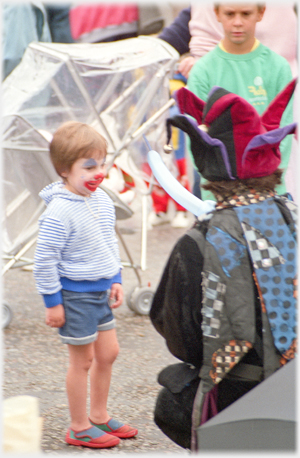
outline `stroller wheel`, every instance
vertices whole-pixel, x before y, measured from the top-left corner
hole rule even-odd
[[[10,323],[13,317],[13,313],[10,307],[7,303],[3,303],[2,306],[2,328],[6,328]]]
[[[134,311],[139,314],[142,315],[148,315],[150,311],[154,294],[154,290],[149,287],[143,287],[141,288],[135,288],[131,295],[130,303],[131,301],[131,303],[129,307]]]
[[[134,292],[137,287],[133,287],[135,288],[131,289],[129,293],[127,293],[126,298],[126,302],[128,307],[133,311],[134,311],[132,304],[132,296]]]

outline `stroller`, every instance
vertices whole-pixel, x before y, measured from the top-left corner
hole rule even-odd
[[[142,215],[141,269],[146,270],[147,214],[147,204],[153,178],[143,171],[146,162],[147,148],[143,138],[144,133],[153,147],[158,150],[163,143],[165,116],[173,101],[169,99],[169,79],[178,60],[179,55],[170,45],[154,37],[142,36],[116,42],[91,44],[87,43],[71,44],[45,43],[30,43],[21,62],[3,83],[3,219],[3,258],[8,261],[2,270],[2,276],[11,268],[32,264],[31,260],[24,257],[27,251],[35,244],[38,228],[38,219],[45,208],[38,195],[41,189],[51,182],[59,179],[48,156],[48,146],[54,132],[64,121],[75,120],[90,124],[108,140],[108,177],[103,184],[114,201],[117,219],[129,218],[133,213],[120,194],[110,183],[110,172],[116,169],[131,179],[135,199],[141,198]],[[142,287],[137,267],[133,262],[121,234],[117,231],[129,259],[124,265],[134,269],[138,280],[138,286],[127,298],[128,306],[137,313],[148,314],[154,292],[148,287]],[[8,325],[12,316],[9,304],[4,304],[4,326]],[[126,179],[122,193],[128,190]]]

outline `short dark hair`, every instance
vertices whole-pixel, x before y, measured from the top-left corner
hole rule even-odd
[[[242,192],[248,190],[254,189],[259,192],[274,192],[276,186],[282,183],[281,178],[284,170],[278,168],[273,174],[264,177],[244,179],[215,181],[209,181],[201,186],[204,189],[212,192],[215,197],[220,196],[226,198]]]

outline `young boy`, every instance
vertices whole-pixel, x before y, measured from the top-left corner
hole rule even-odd
[[[211,88],[215,86],[220,86],[246,99],[261,114],[275,97],[292,79],[291,69],[286,59],[272,51],[261,43],[255,37],[256,24],[262,20],[265,10],[265,6],[260,4],[223,4],[216,4],[214,8],[217,19],[223,26],[224,37],[218,45],[195,63],[190,72],[188,80],[188,88],[201,99],[206,101]],[[291,150],[292,138],[285,138],[281,144],[280,148],[282,156],[280,167],[286,171]],[[292,103],[290,103],[282,118],[282,125],[292,122]],[[214,199],[213,195],[206,190],[202,191],[202,199]],[[284,181],[282,185],[278,185],[276,189],[279,195],[285,192]]]
[[[139,431],[110,418],[107,411],[107,402],[113,363],[119,351],[114,319],[111,309],[119,307],[122,303],[123,293],[121,282],[121,265],[115,231],[115,213],[113,203],[106,193],[98,187],[104,177],[107,148],[106,140],[89,125],[72,121],[64,124],[56,131],[50,144],[50,156],[56,171],[62,178],[61,182],[52,183],[42,190],[40,195],[45,201],[47,208],[39,220],[40,227],[34,261],[34,274],[38,291],[42,294],[46,308],[46,325],[58,328],[62,342],[68,345],[69,361],[66,383],[71,421],[65,440],[69,444],[94,448],[104,448],[116,446],[122,438],[134,437]],[[88,371],[90,374],[90,417],[86,411]]]

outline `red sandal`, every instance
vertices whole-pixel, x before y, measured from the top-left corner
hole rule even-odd
[[[91,448],[109,448],[118,445],[120,441],[118,438],[101,431],[93,425],[92,427],[82,431],[75,431],[69,428],[65,437],[66,443],[77,446],[83,446]]]

